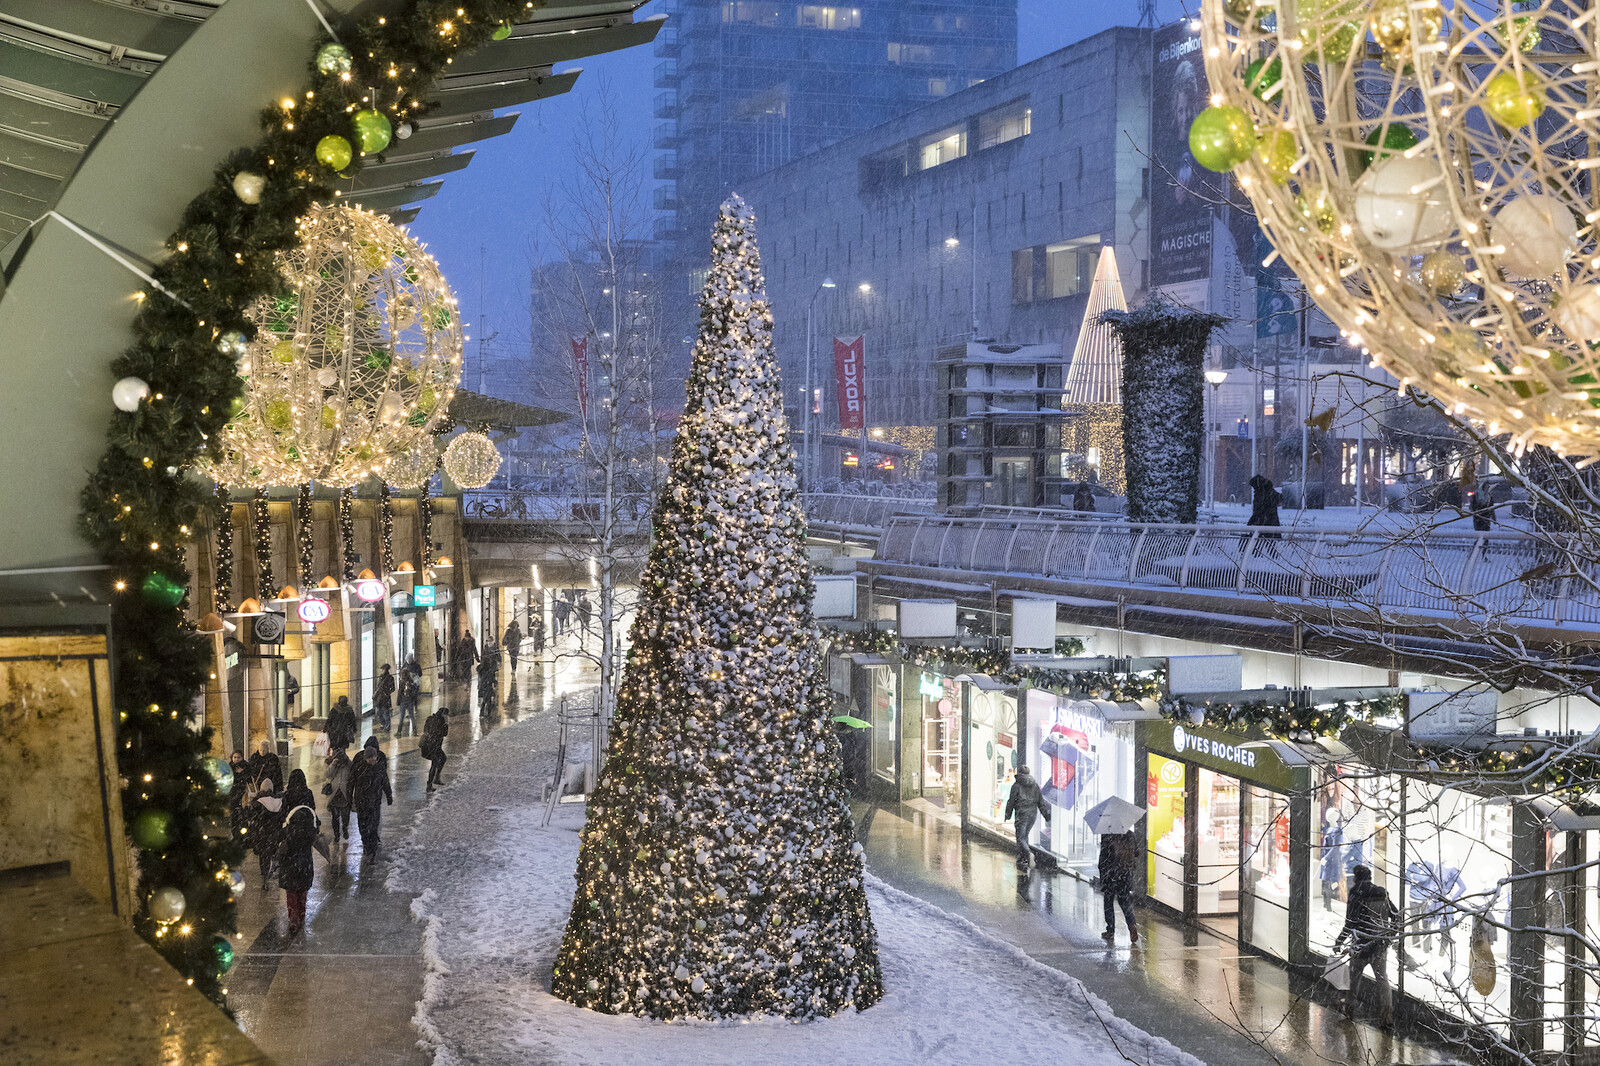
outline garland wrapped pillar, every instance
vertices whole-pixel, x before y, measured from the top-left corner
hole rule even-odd
[[[356,564],[357,554],[355,550],[354,541],[353,507],[354,493],[353,487],[346,487],[339,492],[338,513],[339,538],[341,557],[341,578],[346,583],[354,582],[357,573]]]
[[[419,570],[425,571],[431,568],[434,562],[434,549],[432,533],[432,521],[433,511],[431,497],[425,483],[419,503],[419,532],[422,541]]]
[[[634,641],[620,687],[606,768],[590,801],[578,862],[576,896],[554,970],[553,992],[575,1004],[607,1013],[709,1018],[765,1013],[805,1018],[872,1006],[884,994],[860,853],[844,787],[812,610],[813,582],[805,551],[805,521],[786,424],[751,211],[735,197],[720,209],[681,424],[663,490],[653,515],[654,541],[642,579]]]
[[[228,488],[219,483],[216,487],[214,505],[216,536],[216,555],[213,579],[214,601],[214,610],[223,614],[233,608],[232,594],[234,561],[234,531],[231,496]]]
[[[253,528],[253,542],[257,571],[257,596],[263,601],[276,595],[278,589],[275,583],[272,561],[270,526],[270,508],[268,496],[264,489],[256,489],[250,508]]]
[[[1107,310],[1100,318],[1114,331],[1123,352],[1122,431],[1126,466],[1127,519],[1138,522],[1193,523],[1197,516],[1200,493],[1201,457],[1204,444],[1204,359],[1211,334],[1227,320],[1221,316],[1195,311],[1170,302],[1156,292],[1134,311]]]
[[[308,482],[301,485],[296,503],[296,527],[299,574],[299,585],[302,592],[312,587],[315,581],[314,572],[313,485]]]
[[[393,550],[393,510],[391,493],[388,485],[385,483],[380,486],[380,504],[379,508],[380,530],[380,555],[381,573],[386,574],[393,572],[395,565]]]

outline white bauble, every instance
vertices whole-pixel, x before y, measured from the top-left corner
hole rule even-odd
[[[316,378],[319,385],[324,388],[333,388],[339,383],[340,375],[338,370],[330,365],[317,371]]]
[[[263,194],[266,181],[265,177],[258,173],[247,171],[240,171],[233,180],[232,185],[234,192],[240,201],[247,204],[259,204]]]
[[[1494,218],[1491,229],[1492,240],[1505,249],[1497,255],[1498,263],[1513,273],[1526,278],[1543,278],[1555,273],[1572,256],[1578,245],[1577,225],[1571,211],[1560,198],[1547,194],[1524,194],[1506,204]]]
[[[468,432],[454,438],[444,452],[443,461],[446,472],[458,487],[469,489],[481,488],[494,478],[502,460],[497,450],[487,436],[479,432]]]
[[[121,379],[114,384],[112,391],[112,398],[115,406],[121,411],[130,412],[136,411],[140,403],[150,395],[151,389],[144,380],[134,376],[130,376]]]
[[[1589,344],[1600,341],[1600,286],[1592,285],[1570,291],[1554,309],[1551,316],[1556,325],[1573,341]]]
[[[1370,167],[1355,185],[1354,211],[1357,224],[1365,238],[1374,246],[1387,251],[1401,251],[1422,245],[1439,243],[1452,234],[1455,227],[1452,213],[1442,193],[1443,175],[1436,155],[1425,154],[1413,158],[1397,155],[1386,157]]]
[[[405,417],[404,402],[399,393],[391,391],[384,394],[377,408],[376,415],[379,422],[385,425],[397,425],[403,421]]]
[[[169,924],[180,919],[186,910],[186,899],[179,889],[171,887],[163,887],[152,894],[149,906],[149,912],[152,918],[161,924]]]

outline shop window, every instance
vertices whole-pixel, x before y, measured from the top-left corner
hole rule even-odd
[[[1248,817],[1243,844],[1241,915],[1245,942],[1287,961],[1289,955],[1290,882],[1289,813],[1286,797],[1255,787],[1247,789]]]
[[[967,132],[964,126],[951,128],[933,135],[922,142],[919,155],[920,170],[927,170],[963,157],[967,154]]]
[[[979,151],[1029,135],[1031,131],[1031,108],[1019,105],[990,112],[979,117],[978,122]]]
[[[869,671],[872,678],[871,723],[872,766],[876,775],[892,783],[896,782],[898,745],[897,741],[898,719],[898,699],[897,670],[885,667],[876,667]]]
[[[1186,767],[1181,761],[1150,753],[1147,757],[1147,883],[1149,896],[1179,912],[1184,910],[1184,870],[1186,850]]]
[[[1310,890],[1307,900],[1308,947],[1314,952],[1329,957],[1346,917],[1346,907],[1356,865],[1365,865],[1373,871],[1373,878],[1398,905],[1402,886],[1401,826],[1396,822],[1406,808],[1399,777],[1354,771],[1347,767],[1328,767],[1312,808]],[[1392,987],[1398,985],[1400,965],[1396,952],[1389,952],[1385,963]]]
[[[994,426],[994,446],[1010,448],[1032,448],[1034,444],[1034,427],[1029,425],[1008,425],[1003,424]]]
[[[818,5],[800,5],[797,14],[797,25],[802,28],[829,30],[846,30],[861,28],[861,8],[855,8]]]
[[[1239,883],[1239,865],[1241,846],[1241,801],[1240,784],[1237,778],[1199,768],[1199,833],[1197,841],[1197,914],[1202,917],[1236,915],[1238,911]],[[1220,927],[1226,932],[1229,922]]]
[[[1019,764],[1017,700],[1001,691],[984,691],[969,683],[969,798],[968,815],[971,820],[998,833],[1009,835],[1012,830],[1003,819],[1005,806]]]
[[[1086,292],[1092,284],[1099,253],[1099,235],[1091,235],[1063,242],[1017,250],[1012,253],[1012,299],[1014,304],[1022,304],[1077,295]]]
[[[1092,877],[1098,862],[1099,838],[1090,832],[1082,813],[1112,795],[1135,803],[1133,723],[1106,723],[1092,702],[1068,699],[1038,690],[1028,691],[1028,727],[1027,764],[1040,784],[1044,800],[1053,807],[1051,822],[1038,824],[1037,846],[1055,856],[1058,862]]]

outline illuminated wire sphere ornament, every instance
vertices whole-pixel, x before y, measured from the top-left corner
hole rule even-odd
[[[426,485],[438,466],[439,456],[432,433],[424,429],[407,426],[401,431],[382,476],[389,485],[406,490],[419,489]]]
[[[1542,444],[1574,456],[1600,455],[1600,264],[1594,223],[1600,216],[1591,173],[1600,163],[1600,112],[1591,90],[1600,26],[1590,10],[1546,0],[1525,7],[1407,0],[1203,0],[1201,34],[1213,96],[1199,134],[1210,160],[1231,171],[1279,255],[1347,338],[1390,373],[1522,448]],[[1255,151],[1234,163],[1248,141],[1233,112],[1243,112],[1255,128]]]
[[[480,432],[468,432],[457,436],[445,450],[443,460],[445,471],[458,486],[468,489],[480,488],[488,484],[500,466],[501,458],[496,448],[486,435]]]
[[[243,408],[222,433],[225,458],[211,475],[224,484],[250,486],[301,484],[310,481],[346,487],[382,470],[442,422],[460,377],[463,339],[455,299],[434,260],[403,229],[370,212],[345,204],[316,205],[299,223],[301,245],[279,257],[289,289],[257,302],[248,312],[258,331],[240,365],[247,368]]]

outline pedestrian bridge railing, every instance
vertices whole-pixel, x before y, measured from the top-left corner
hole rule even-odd
[[[888,497],[835,493],[809,493],[804,496],[809,526],[814,529],[877,537],[892,516],[903,513],[926,514],[934,509],[934,501],[928,498]]]
[[[1522,533],[1453,534],[1153,524],[987,514],[972,517],[898,514],[887,519],[875,559],[933,569],[1049,578],[1076,583],[1203,592],[1213,596],[1322,602],[1396,614],[1425,614],[1500,620],[1511,625],[1569,625],[1600,629],[1600,598],[1594,561],[1576,557],[1553,540]]]

